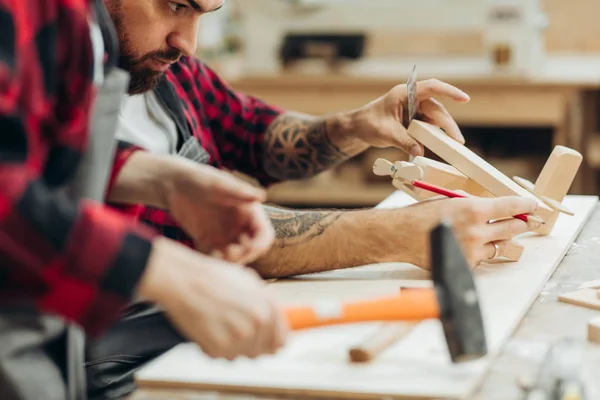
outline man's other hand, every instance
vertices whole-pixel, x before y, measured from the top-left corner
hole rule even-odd
[[[194,241],[196,248],[200,251],[234,263],[246,264],[252,262],[269,250],[274,239],[274,231],[270,221],[261,204],[266,198],[263,190],[255,187],[227,172],[205,165],[190,165],[176,175],[167,187],[165,198],[165,203],[171,214]]]

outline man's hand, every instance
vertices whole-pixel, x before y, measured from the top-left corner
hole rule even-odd
[[[403,124],[403,117],[404,111],[408,106],[408,95],[406,83],[396,86],[383,96],[368,104],[355,113],[356,133],[366,145],[377,147],[386,147],[397,146],[413,156],[424,155],[424,147],[407,134],[407,128]],[[445,97],[455,101],[464,103],[470,100],[469,96],[458,88],[436,79],[430,79],[417,82],[417,101],[418,105],[416,118],[442,128],[448,135],[459,142],[464,144],[464,139],[457,124],[442,104],[433,97]]]
[[[246,264],[256,259],[269,249],[274,239],[274,230],[261,205],[266,197],[264,190],[255,187],[229,173],[207,165],[201,165],[180,157],[153,154],[143,151],[137,151],[130,157],[121,170],[108,199],[109,201],[133,204],[142,204],[167,209],[186,232],[194,241],[197,249],[202,252],[215,254],[231,262]]]
[[[198,344],[208,356],[231,360],[240,356],[254,357],[264,354],[272,354],[284,345],[288,330],[288,326],[283,314],[272,297],[267,293],[264,283],[252,269],[211,258],[163,237],[155,239],[148,265],[138,287],[138,295],[161,306],[176,328],[190,340]]]
[[[226,172],[204,165],[194,165],[186,172],[174,177],[165,197],[166,205],[172,215],[193,239],[198,250],[232,262],[243,264],[249,263],[265,253],[271,246],[274,239],[274,230],[261,204],[264,199],[264,192]]]
[[[371,147],[399,147],[413,156],[424,155],[424,147],[408,135],[407,127],[403,126],[403,114],[408,105],[407,84],[394,86],[388,93],[365,105],[358,108],[317,117],[295,112],[286,112],[274,119],[266,131],[262,152],[265,171],[272,177],[280,180],[309,178],[338,165]],[[441,103],[432,96],[446,97],[458,102],[469,102],[469,96],[455,87],[434,79],[417,82],[417,107],[416,118],[442,128],[449,136],[464,144],[464,139],[456,123]]]
[[[497,256],[501,256],[505,243],[518,235],[539,228],[539,223],[533,222],[526,223],[510,216],[525,213],[534,214],[537,208],[537,201],[515,196],[493,198],[480,198],[476,197],[436,200],[420,203],[404,208],[387,211],[386,224],[395,234],[388,233],[387,238],[395,238],[382,244],[383,259],[387,261],[407,261],[426,269],[430,269],[429,232],[444,219],[450,221],[467,260],[473,266],[494,256],[496,243],[500,249]],[[394,225],[394,218],[399,222]]]

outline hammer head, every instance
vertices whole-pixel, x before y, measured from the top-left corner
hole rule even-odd
[[[465,258],[458,242],[450,225],[446,222],[442,222],[430,232],[431,267],[432,277],[439,304],[440,317],[452,362],[465,362],[485,356],[487,352],[485,333],[475,282],[469,265]]]

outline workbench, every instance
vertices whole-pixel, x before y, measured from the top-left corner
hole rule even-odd
[[[557,302],[557,294],[573,290],[586,280],[600,279],[600,211],[599,204],[576,240],[553,274],[500,354],[493,362],[488,374],[474,399],[498,400],[517,399],[520,394],[519,383],[523,378],[535,373],[548,343],[566,335],[586,339],[586,322],[591,317],[600,315],[599,311]],[[246,396],[169,390],[143,389],[132,395],[129,400],[154,400],[167,398],[177,400],[224,399],[240,400],[250,398]],[[600,382],[597,378],[600,367],[600,345],[590,345],[586,355],[586,371],[596,377],[595,382],[596,387],[591,387],[590,399],[600,398]],[[259,397],[267,400],[275,397]]]
[[[552,144],[568,146],[582,153],[585,159],[570,193],[577,194],[597,194],[595,168],[600,167],[600,143],[597,136],[597,94],[600,87],[600,55],[549,56],[541,69],[527,76],[516,76],[497,71],[484,60],[463,58],[455,60],[446,58],[432,58],[419,60],[367,59],[350,63],[333,72],[314,72],[290,71],[270,76],[244,75],[229,79],[234,88],[290,110],[322,115],[359,107],[384,94],[395,85],[406,82],[413,64],[417,64],[418,79],[437,78],[459,87],[471,96],[469,104],[459,104],[439,98],[460,126],[534,128],[551,128]],[[390,194],[380,185],[345,185],[342,181],[338,191],[334,182],[328,182],[334,185],[326,190],[320,186],[289,183],[273,187],[270,191],[272,202],[307,204],[324,204],[344,206],[372,201],[374,196],[382,195],[381,199]],[[513,158],[508,158],[505,163],[509,164]]]

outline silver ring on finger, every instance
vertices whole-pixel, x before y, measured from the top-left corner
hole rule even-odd
[[[500,250],[498,244],[494,242],[491,242],[491,243],[494,247],[494,255],[493,253],[492,257],[488,258],[488,260],[493,260],[497,258],[498,258]]]

